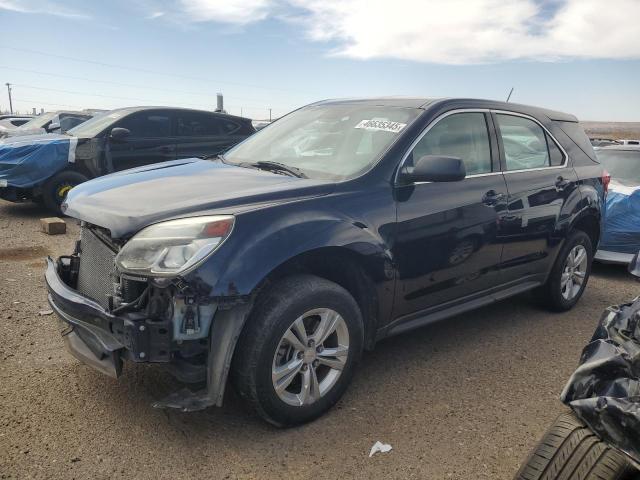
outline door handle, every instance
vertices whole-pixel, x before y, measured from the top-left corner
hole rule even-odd
[[[560,191],[564,190],[567,186],[569,186],[571,182],[567,180],[562,176],[558,176],[556,180],[555,185],[557,190]]]
[[[505,199],[505,194],[497,192],[494,190],[489,190],[483,195],[482,199],[482,203],[488,206],[494,206]]]

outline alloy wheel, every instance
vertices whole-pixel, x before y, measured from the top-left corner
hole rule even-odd
[[[339,379],[348,357],[349,349],[349,333],[346,322],[339,313],[327,307],[308,311],[296,319],[285,332],[280,340],[274,356],[272,367],[272,382],[276,393],[281,400],[292,406],[305,406],[315,403],[333,387]]]
[[[561,289],[562,295],[565,300],[571,300],[578,295],[586,277],[588,259],[588,255],[586,249],[583,245],[575,245],[570,251],[564,265],[561,277]]]

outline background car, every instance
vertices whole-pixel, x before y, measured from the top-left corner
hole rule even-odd
[[[602,225],[601,241],[595,259],[602,262],[628,264],[640,247],[640,147],[628,145],[615,145],[595,149],[598,158],[603,164],[610,176],[609,192],[606,198],[604,219]]]
[[[21,126],[30,121],[33,117],[11,116],[7,116],[3,115],[0,119],[0,138],[5,137],[5,132],[13,130]]]
[[[161,107],[131,107],[112,111],[106,114],[97,116],[62,134],[38,135],[6,139],[0,146],[0,197],[10,201],[29,199],[41,201],[52,211],[60,212],[60,207],[70,189],[86,180],[110,173],[169,160],[217,155],[255,132],[250,119],[219,113],[188,109]]]
[[[94,114],[85,112],[60,111],[48,112],[32,118],[25,123],[13,129],[0,132],[0,138],[7,137],[33,135],[48,133],[63,133],[88,120],[94,116]]]
[[[593,147],[600,147],[614,145],[621,145],[620,141],[614,139],[608,138],[591,138],[590,141]]]

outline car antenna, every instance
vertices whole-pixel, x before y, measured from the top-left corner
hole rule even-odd
[[[512,87],[510,91],[506,100],[507,104],[508,103],[514,90],[514,87]]]

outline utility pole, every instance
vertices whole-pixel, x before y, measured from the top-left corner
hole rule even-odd
[[[10,113],[13,114],[12,100],[11,93],[11,85],[10,83],[6,83],[7,88],[10,107]]]
[[[273,109],[269,108],[269,120],[271,123],[272,119],[272,110]]]

